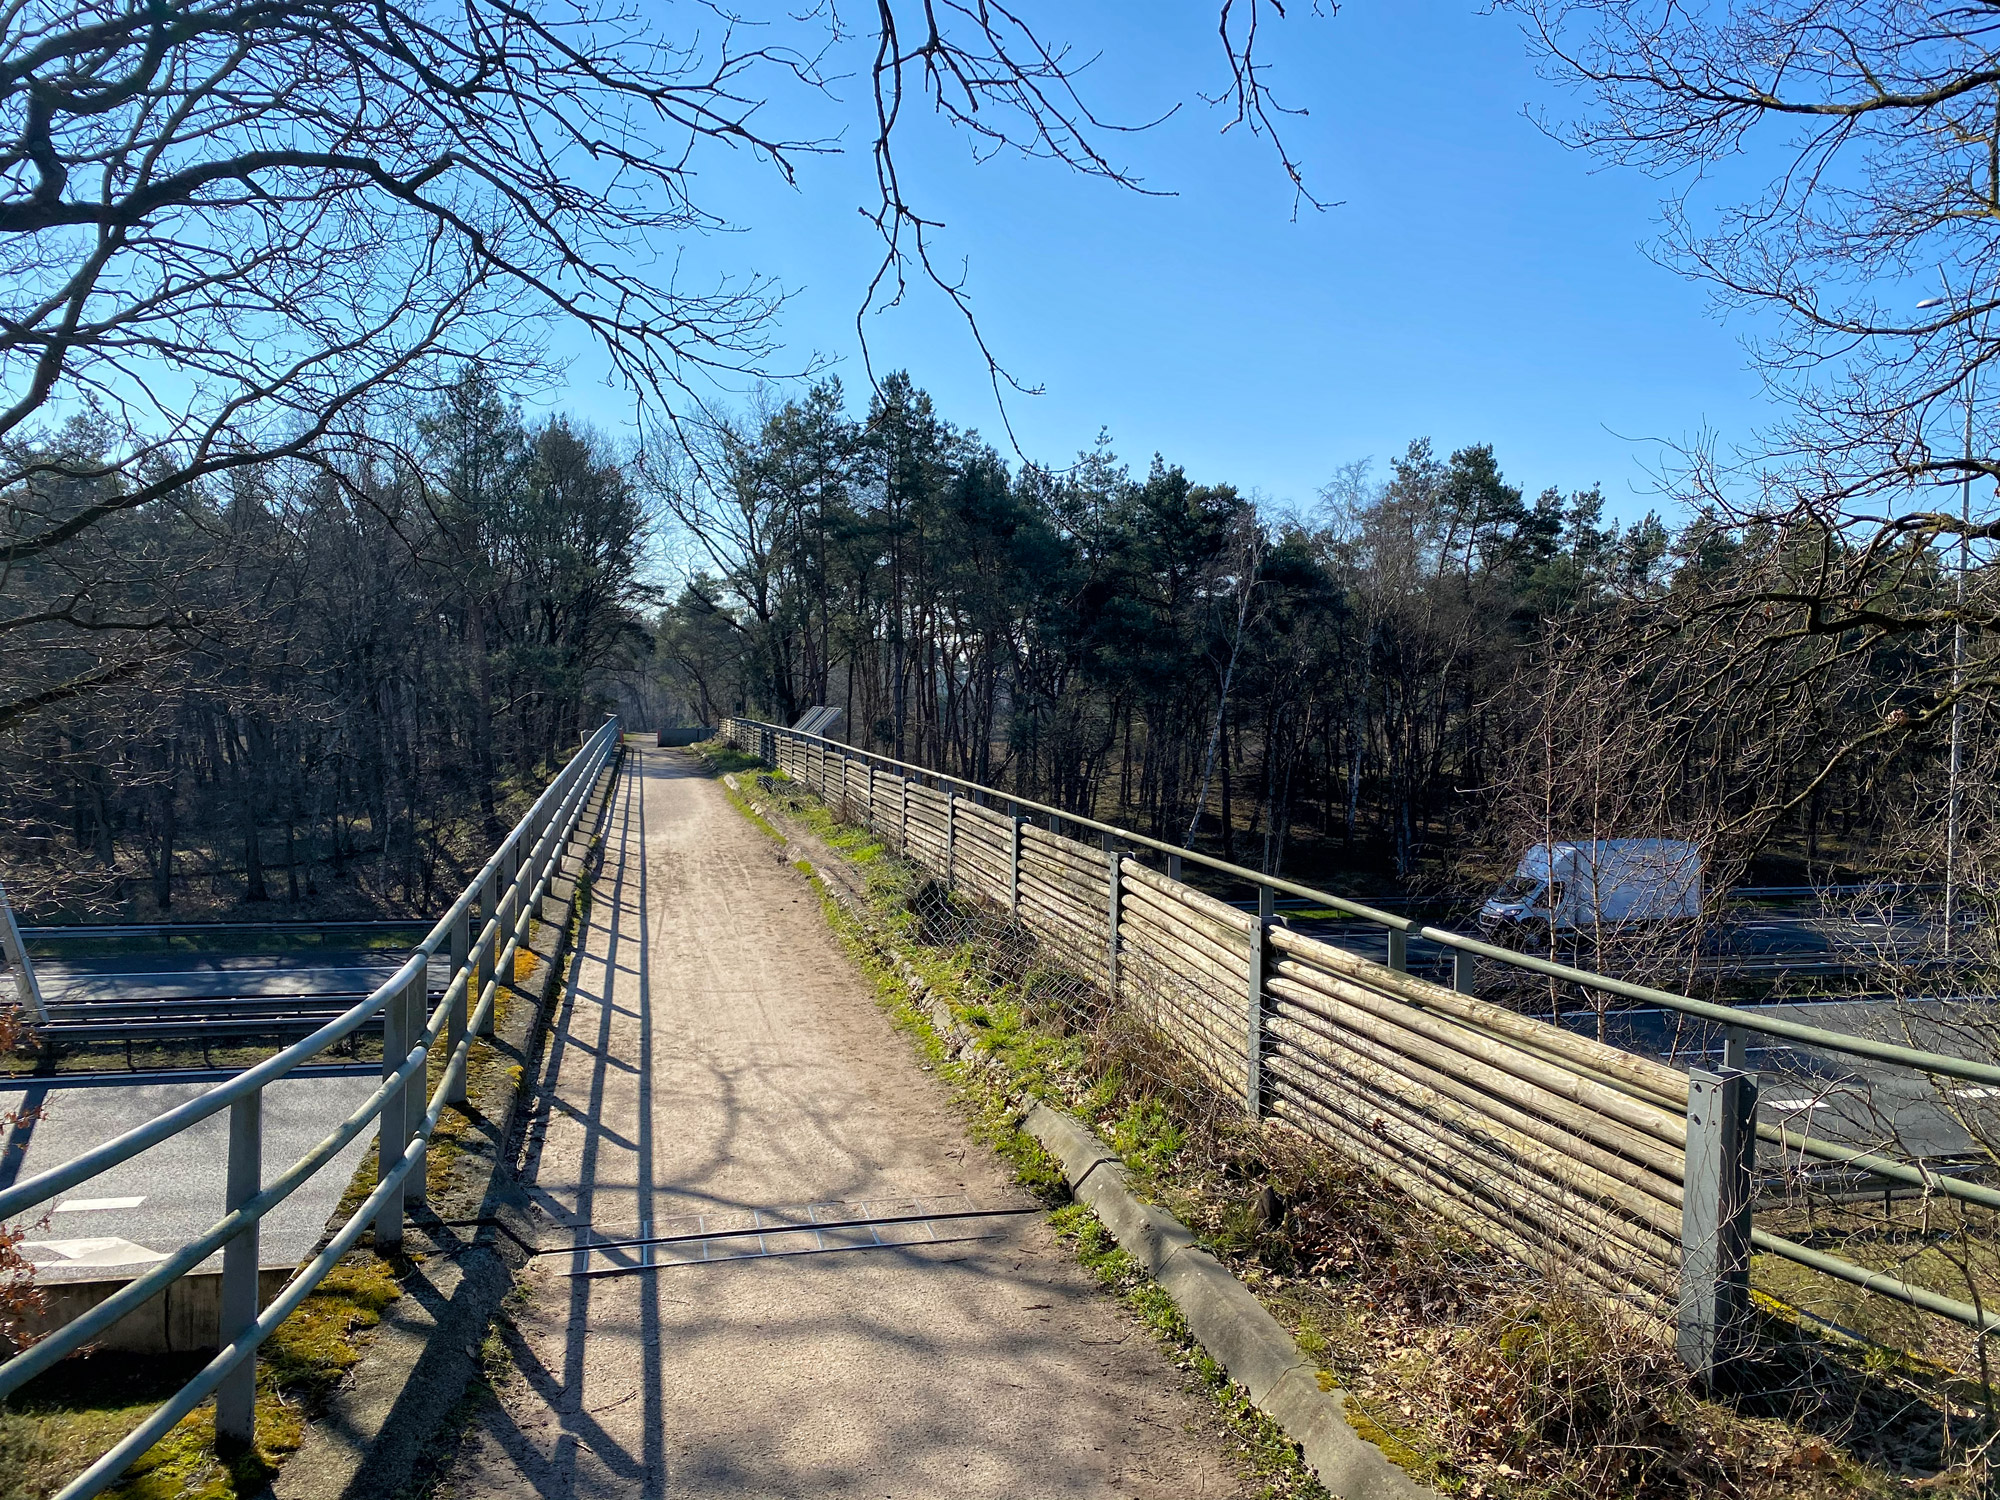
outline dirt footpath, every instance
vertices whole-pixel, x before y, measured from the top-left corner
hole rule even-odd
[[[963,1133],[943,1086],[924,1070],[828,930],[813,891],[684,754],[631,751],[606,824],[606,860],[539,1079],[525,1174],[549,1245],[760,1228],[736,1238],[545,1255],[530,1263],[508,1337],[513,1369],[462,1444],[445,1482],[455,1496],[892,1497],[896,1500],[1042,1500],[1075,1496],[1183,1500],[1244,1494],[1207,1398],[1191,1392],[1152,1340],[1090,1282],[1038,1215],[948,1219],[870,1230],[769,1233],[770,1223],[956,1213],[1024,1204],[999,1161]]]

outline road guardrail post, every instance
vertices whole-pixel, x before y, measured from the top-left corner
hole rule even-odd
[[[474,986],[476,969],[471,959],[471,911],[469,906],[461,912],[452,925],[449,943],[451,973],[454,978],[464,976],[458,997],[452,1004],[449,1014],[446,1037],[446,1058],[455,1057],[464,1039],[470,1008],[476,1003],[477,992]],[[466,1075],[469,1071],[469,1066],[458,1071],[445,1099],[448,1104],[464,1104],[467,1099]]]
[[[1682,1218],[1680,1298],[1676,1329],[1676,1350],[1684,1365],[1704,1382],[1714,1381],[1719,1369],[1744,1351],[1748,1333],[1752,1185],[1756,1132],[1757,1085],[1754,1074],[1727,1067],[1714,1071],[1691,1069]]]
[[[31,1020],[37,1024],[45,1023],[48,1018],[44,1002],[21,936],[3,887],[0,887],[0,948],[14,972],[18,1001]]]
[[[253,1220],[225,1244],[219,1310],[219,1343],[226,1347],[255,1325],[259,1312],[259,1221]],[[234,1212],[258,1194],[262,1187],[262,1091],[259,1087],[230,1104],[225,1213]],[[255,1439],[256,1360],[254,1354],[238,1364],[216,1389],[216,1424],[218,1442],[248,1447]]]

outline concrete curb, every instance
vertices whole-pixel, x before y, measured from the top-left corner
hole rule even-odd
[[[403,1296],[387,1309],[361,1359],[306,1429],[304,1441],[253,1500],[387,1500],[407,1488],[434,1438],[478,1371],[485,1334],[524,1259],[517,1248],[533,1231],[509,1168],[528,1079],[524,1076],[507,1091],[504,1119],[496,1121],[483,1174],[442,1206],[450,1220],[419,1219],[408,1226],[406,1245],[418,1262],[402,1282]],[[543,926],[558,933],[553,952],[545,954],[542,990],[533,1006],[515,1008],[502,1035],[487,1040],[531,1058],[540,1046],[550,999],[564,982],[567,937],[578,878],[595,866],[623,752],[610,779],[586,804],[587,837],[570,841],[540,914]],[[476,1217],[458,1217],[458,1206],[475,1209]],[[480,1225],[468,1239],[457,1226]]]
[[[1171,1296],[1196,1339],[1245,1391],[1250,1401],[1300,1446],[1306,1460],[1330,1492],[1347,1500],[1436,1500],[1436,1492],[1416,1483],[1353,1427],[1346,1417],[1344,1392],[1322,1389],[1318,1367],[1302,1357],[1293,1339],[1249,1289],[1197,1244],[1192,1234],[1171,1215],[1133,1195],[1123,1163],[1091,1131],[1071,1117],[1037,1101],[1021,1126],[1057,1158],[1076,1198],[1091,1207],[1121,1245]]]
[[[1437,1492],[1415,1481],[1350,1424],[1342,1390],[1322,1387],[1319,1367],[1301,1355],[1294,1340],[1256,1296],[1205,1250],[1174,1216],[1136,1198],[1120,1157],[1080,1121],[1037,1100],[1020,1126],[1058,1160],[1074,1198],[1090,1207],[1118,1242],[1172,1298],[1195,1338],[1245,1392],[1251,1402],[1295,1442],[1327,1491],[1344,1500],[1441,1500]],[[723,778],[757,815],[781,831],[785,858],[805,863],[851,915],[867,925],[861,888],[841,862],[802,844],[732,775]],[[892,949],[883,949],[932,1027],[960,1058],[990,1061],[982,1042]]]

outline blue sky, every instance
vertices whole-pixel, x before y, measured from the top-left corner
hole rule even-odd
[[[1162,127],[1113,140],[1121,162],[1171,197],[1142,197],[1041,162],[969,163],[965,144],[922,122],[904,143],[906,177],[929,216],[945,220],[944,255],[962,261],[986,336],[1008,368],[1046,394],[1009,398],[1012,427],[1028,456],[1063,463],[1104,429],[1136,468],[1158,450],[1202,481],[1228,481],[1282,503],[1308,504],[1339,464],[1369,456],[1380,466],[1418,435],[1442,449],[1490,441],[1508,477],[1531,490],[1602,483],[1613,514],[1633,517],[1652,506],[1660,440],[1744,440],[1772,415],[1742,347],[1746,327],[1711,313],[1703,289],[1649,259],[1662,185],[1567,150],[1538,131],[1523,110],[1571,103],[1536,73],[1517,25],[1457,0],[1352,0],[1332,19],[1306,19],[1303,1],[1268,37],[1277,89],[1312,113],[1289,127],[1314,189],[1337,206],[1292,215],[1292,195],[1266,143],[1220,129],[1226,116],[1193,100]],[[827,358],[857,404],[866,397],[853,317],[880,248],[857,211],[871,191],[865,149],[808,162],[799,189],[786,189],[747,159],[711,159],[701,190],[744,231],[683,246],[683,274],[755,268],[792,290],[776,331],[791,364]],[[1052,25],[1105,54],[1087,77],[1091,97],[1107,114],[1138,120],[1221,80],[1211,5],[1189,0],[1173,20],[1139,21],[1151,8],[1077,3]],[[952,418],[1006,446],[983,364],[957,315],[941,296],[923,294],[868,322],[877,371],[904,366]],[[614,429],[625,414],[584,355],[557,400]]]

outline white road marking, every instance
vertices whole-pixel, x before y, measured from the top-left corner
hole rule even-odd
[[[1823,1101],[1808,1099],[1784,1099],[1769,1101],[1771,1108],[1788,1111],[1815,1110],[1825,1106]]]
[[[54,1212],[84,1212],[136,1208],[146,1201],[144,1194],[139,1196],[65,1200],[56,1206]]]
[[[27,1252],[42,1251],[49,1252],[63,1263],[105,1267],[152,1263],[167,1259],[166,1255],[122,1238],[97,1238],[24,1243],[21,1248]],[[30,1260],[38,1258],[30,1253]]]

